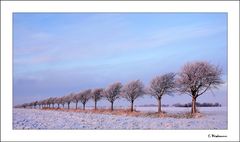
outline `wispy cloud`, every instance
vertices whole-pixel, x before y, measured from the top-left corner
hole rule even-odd
[[[170,71],[175,71],[187,61],[196,60],[207,60],[216,63],[225,63],[226,59],[226,36],[227,28],[225,15],[217,14],[165,14],[159,13],[153,14],[115,13],[111,14],[81,13],[76,14],[32,14],[14,15],[14,55],[14,80],[23,79],[28,88],[32,88],[31,91],[23,91],[27,88],[22,87],[21,83],[17,83],[17,95],[30,94],[36,92],[58,94],[63,94],[68,91],[78,89],[97,86],[104,86],[115,80],[119,79],[123,82],[134,78],[139,78],[146,81],[157,74]],[[31,84],[29,78],[35,78],[36,82]],[[218,56],[214,53],[218,50]]]

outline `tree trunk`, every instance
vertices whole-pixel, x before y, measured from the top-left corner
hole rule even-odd
[[[131,103],[131,112],[133,112],[133,108],[134,100],[132,100]]]
[[[63,108],[64,110],[64,104],[62,104]]]
[[[113,111],[113,102],[111,102],[111,111]]]
[[[59,108],[59,103],[58,105],[58,110]]]
[[[97,110],[97,101],[95,101],[95,110]]]
[[[77,110],[78,101],[76,103],[76,108]]]
[[[161,110],[161,97],[159,97],[158,100],[158,113],[159,113],[163,112]]]
[[[54,108],[54,104],[52,104],[53,109]]]
[[[192,100],[192,104],[191,113],[194,114],[196,113],[196,99],[193,95]]]
[[[68,103],[68,110],[70,107],[70,105],[69,107],[70,103]]]
[[[85,103],[83,103],[83,110],[85,110]]]

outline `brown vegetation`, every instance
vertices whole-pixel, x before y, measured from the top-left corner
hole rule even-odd
[[[44,110],[49,110],[60,111],[80,113],[89,113],[100,114],[117,115],[126,116],[139,117],[143,117],[160,118],[179,118],[177,119],[186,118],[199,118],[203,117],[203,114],[199,113],[191,114],[193,113],[185,113],[169,114],[165,112],[160,113],[156,112],[142,112],[134,110],[132,112],[131,109],[113,109],[115,110],[107,109],[96,109],[98,110],[92,109],[84,109],[86,110],[80,109],[71,109],[55,108],[51,108],[45,107],[41,109]]]

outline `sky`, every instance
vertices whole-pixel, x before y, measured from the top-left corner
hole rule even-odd
[[[225,82],[219,89],[207,92],[198,98],[197,102],[217,102],[227,106],[227,13],[13,13],[13,19],[13,101],[14,105],[48,98],[67,95],[71,93],[91,88],[105,88],[111,83],[119,81],[124,84],[132,80],[140,79],[146,87],[155,76],[170,72],[178,73],[184,65],[189,62],[202,61],[207,61],[212,64],[219,65],[223,70],[222,78]],[[175,94],[172,96],[164,96],[162,100],[162,104],[187,103],[191,102],[191,96]],[[136,100],[136,105],[145,104],[156,104],[156,100],[148,96]],[[116,100],[115,105],[129,105],[124,99]],[[100,105],[109,105],[106,100],[101,100]],[[92,101],[87,104],[92,106]]]

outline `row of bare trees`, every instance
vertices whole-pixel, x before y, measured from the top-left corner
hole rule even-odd
[[[184,65],[180,73],[177,74],[173,73],[168,73],[158,76],[152,79],[148,87],[144,87],[143,83],[139,80],[135,80],[123,85],[119,82],[114,83],[110,85],[105,89],[101,88],[93,89],[94,90],[89,89],[82,91],[78,93],[72,93],[66,96],[53,98],[49,98],[44,100],[31,102],[17,106],[18,107],[34,107],[39,106],[39,108],[48,107],[53,107],[56,103],[59,109],[62,104],[62,109],[66,103],[69,109],[72,102],[76,104],[76,110],[78,107],[78,103],[81,102],[83,106],[83,110],[85,110],[85,106],[87,102],[91,99],[93,100],[95,105],[95,109],[97,109],[97,102],[103,98],[110,102],[111,106],[111,110],[113,110],[113,106],[115,101],[121,97],[126,99],[131,105],[131,111],[133,111],[134,101],[138,98],[144,95],[150,95],[154,97],[158,102],[158,112],[161,113],[161,100],[164,95],[169,95],[174,93],[183,94],[188,94],[192,99],[192,106],[191,113],[196,113],[196,101],[198,97],[202,95],[209,90],[215,89],[224,82],[221,79],[222,70],[217,66],[214,65],[207,62],[195,62],[191,63],[188,63]]]

